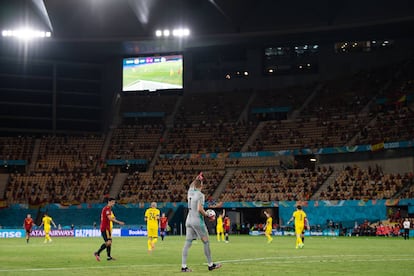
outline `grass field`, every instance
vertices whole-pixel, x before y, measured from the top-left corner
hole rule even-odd
[[[336,238],[312,237],[306,237],[304,249],[294,249],[294,237],[275,237],[272,244],[267,244],[264,236],[237,236],[233,235],[229,244],[219,243],[211,235],[211,248],[214,261],[222,263],[223,267],[216,271],[208,272],[201,241],[195,241],[189,253],[188,266],[193,270],[192,274],[199,275],[209,275],[213,274],[222,275],[412,275],[414,270],[414,238],[406,241],[401,238],[371,237],[340,237]],[[181,253],[184,237],[174,236],[158,242],[155,250],[151,255],[146,252],[146,237],[114,238],[112,254],[116,261],[106,261],[106,251],[102,252],[102,262],[97,262],[92,254],[102,243],[101,238],[54,238],[51,244],[43,244],[43,238],[32,238],[28,245],[24,239],[0,239],[0,275],[161,275],[180,275]]]
[[[169,61],[169,62],[149,64],[145,65],[138,66],[130,68],[124,69],[123,78],[123,86],[124,88],[134,83],[138,80],[142,80],[153,81],[163,83],[168,83],[178,85],[182,85],[182,61]]]

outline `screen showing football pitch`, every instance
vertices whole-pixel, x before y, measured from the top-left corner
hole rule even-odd
[[[134,57],[123,59],[123,81],[122,83],[123,91],[143,91],[145,90],[152,91],[174,89],[183,89],[183,55],[158,55],[156,56]]]

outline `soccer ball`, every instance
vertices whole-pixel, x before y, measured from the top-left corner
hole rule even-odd
[[[215,219],[216,215],[215,211],[211,209],[207,209],[209,210],[206,210],[207,215],[209,219]]]

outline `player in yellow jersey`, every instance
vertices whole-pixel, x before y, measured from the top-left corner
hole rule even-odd
[[[53,241],[52,240],[50,237],[51,223],[56,229],[56,225],[52,218],[45,212],[43,218],[42,217],[42,222],[40,226],[38,227],[44,226],[45,238],[44,243],[49,242],[49,243]]]
[[[272,217],[270,213],[266,211],[264,211],[264,213],[266,216],[267,217],[265,226],[264,227],[265,235],[267,239],[267,242],[270,243],[273,241],[273,238],[271,237],[272,233]]]
[[[160,211],[157,207],[157,203],[156,202],[152,202],[150,208],[147,209],[145,213],[145,218],[144,218],[147,223],[147,231],[148,243],[147,241],[148,247],[148,251],[150,254],[155,247],[155,243],[157,242],[158,238],[158,230],[160,215]]]
[[[301,235],[304,229],[305,224],[305,220],[307,216],[300,205],[297,205],[296,209],[297,210],[293,212],[293,214],[291,218],[288,222],[288,224],[292,222],[294,220],[295,225],[296,245],[296,249],[299,248],[303,248],[304,246]]]
[[[220,238],[221,236],[221,240],[224,241],[224,233],[223,222],[223,218],[225,214],[225,211],[224,208],[222,214],[218,214],[220,215],[217,217],[216,231],[217,237],[217,241],[220,242]]]

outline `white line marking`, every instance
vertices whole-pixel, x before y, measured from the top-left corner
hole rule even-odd
[[[216,261],[219,263],[236,263],[240,264],[245,263],[256,262],[270,264],[287,264],[296,263],[299,258],[302,263],[315,263],[328,262],[332,263],[337,262],[383,262],[386,256],[387,261],[414,261],[414,257],[411,255],[353,255],[319,255],[317,256],[284,256],[268,257],[252,258]],[[0,269],[0,272],[30,272],[53,271],[68,271],[75,270],[96,269],[129,268],[152,267],[171,267],[178,270],[182,264],[152,264],[130,265],[93,266],[81,267],[67,267],[45,268],[27,268],[5,269]],[[366,257],[368,259],[363,259],[362,257]]]

